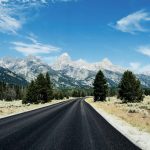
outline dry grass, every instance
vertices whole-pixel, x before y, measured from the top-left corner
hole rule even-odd
[[[22,104],[22,103],[21,99],[20,101],[14,101],[8,102],[4,101],[0,101],[0,118],[10,115],[18,113],[20,113],[32,110],[43,107],[47,106],[61,102],[62,102],[67,100],[52,100],[51,102],[43,104],[26,104],[28,105]]]
[[[145,97],[144,101],[140,103],[126,103],[128,104],[120,103],[122,102],[115,97],[108,98],[106,102],[93,102],[93,98],[88,98],[86,101],[92,105],[94,107],[98,109],[98,108],[102,109],[108,113],[116,116],[126,121],[132,125],[139,128],[141,130],[150,132],[150,96],[146,96],[148,97]]]

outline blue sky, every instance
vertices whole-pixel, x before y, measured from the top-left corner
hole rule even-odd
[[[90,62],[96,62],[106,58],[110,59],[115,64],[131,68],[136,71],[140,69],[144,71],[150,70],[150,0],[16,0],[15,2],[12,0],[0,0],[0,57],[8,56],[19,57],[23,57],[31,54],[38,56],[49,63],[53,61],[58,56],[65,52],[66,52],[75,60],[80,58]]]

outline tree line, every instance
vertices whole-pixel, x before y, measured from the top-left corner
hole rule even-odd
[[[118,95],[116,96],[124,102],[139,102],[143,100],[144,96],[144,94],[146,95],[150,95],[150,89],[143,89],[140,82],[136,77],[131,71],[125,71],[119,84],[117,88],[109,88],[109,86],[105,77],[102,71],[99,71],[96,76],[94,82],[93,87],[94,85],[94,101],[105,101],[107,96],[113,96]]]
[[[23,100],[23,102],[24,104],[29,103],[45,103],[50,101],[53,99],[60,100],[65,98],[67,99],[70,97],[82,97],[89,96],[93,95],[93,88],[87,88],[83,89],[79,88],[56,88],[50,78],[49,73],[44,74],[40,73],[35,80],[33,80],[27,85],[29,86],[21,86],[9,84],[2,82],[0,82],[0,100],[12,101],[13,100]]]
[[[28,86],[26,92],[24,100],[23,98],[23,103],[45,103],[51,101],[53,99],[60,100],[65,98],[68,99],[70,97],[82,97],[89,96],[93,94],[93,89],[83,89],[75,88],[71,89],[67,88],[60,89],[56,89],[50,78],[49,73],[45,73],[47,74],[45,75],[41,73],[41,74],[38,75],[36,79],[31,81],[31,82]]]
[[[9,101],[14,100],[23,100],[23,103],[44,103],[52,100],[53,99],[57,99],[55,100],[62,99],[72,97],[79,97],[94,96],[94,100],[97,101],[105,101],[107,96],[116,96],[125,102],[135,102],[142,101],[144,96],[142,95],[150,95],[150,88],[142,88],[141,83],[131,71],[126,71],[123,75],[118,87],[109,87],[109,86],[105,77],[102,71],[99,71],[96,76],[94,81],[93,88],[84,88],[86,89],[80,88],[56,88],[51,80],[49,75],[48,73],[44,74],[39,74],[37,78],[35,80],[31,81],[27,87],[14,85],[5,83],[4,82],[0,82],[0,100],[5,100]]]
[[[53,90],[52,83],[50,79],[50,77],[48,73],[45,74],[47,75],[45,75],[41,73],[40,73],[34,81],[33,79],[29,85],[28,84],[26,95],[24,99],[23,98],[23,103],[45,103],[53,99]]]
[[[14,85],[2,82],[0,82],[0,100],[12,101],[13,100],[19,100],[23,99],[26,88],[23,86]]]

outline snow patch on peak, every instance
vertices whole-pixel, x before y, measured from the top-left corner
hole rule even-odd
[[[69,60],[70,62],[71,58],[68,53],[64,53],[58,57],[58,60],[64,60],[62,61]]]
[[[101,65],[105,65],[109,66],[113,65],[111,61],[107,58],[104,58],[100,63]]]
[[[97,71],[101,69],[102,70],[108,70],[118,72],[123,72],[124,70],[124,69],[118,66],[112,64],[112,63],[108,58],[104,58],[101,62],[92,63],[88,63],[88,62],[82,59],[80,59],[75,61],[74,62],[71,58],[67,53],[65,53],[58,57],[58,58],[54,64],[50,66],[55,70],[62,70],[66,69],[67,65],[68,67],[72,67],[76,69],[78,68],[80,69],[84,69],[92,71]]]
[[[30,61],[39,62],[43,62],[41,60],[38,56],[28,55],[25,59],[25,61]]]
[[[67,67],[67,65],[72,63],[70,56],[69,57],[68,53],[63,53],[63,54],[59,56],[56,60],[56,61],[51,67],[55,69],[56,70],[62,70],[66,65]]]

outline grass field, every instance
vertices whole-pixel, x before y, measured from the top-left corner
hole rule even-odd
[[[137,127],[141,130],[144,131],[150,132],[150,96],[146,96],[148,97],[145,97],[143,102],[137,103],[123,103],[115,97],[113,97],[107,98],[107,101],[105,102],[93,102],[93,98],[90,98],[86,99],[87,102],[91,104],[94,108],[101,109],[102,109],[106,112],[110,114],[114,115],[124,120],[132,125],[132,126]]]
[[[32,110],[43,107],[47,106],[61,102],[65,101],[67,100],[52,100],[51,102],[43,104],[26,104],[28,105],[22,104],[22,101],[20,100],[18,101],[9,101],[11,102],[4,101],[0,101],[0,118],[10,115],[18,113],[20,113]]]

